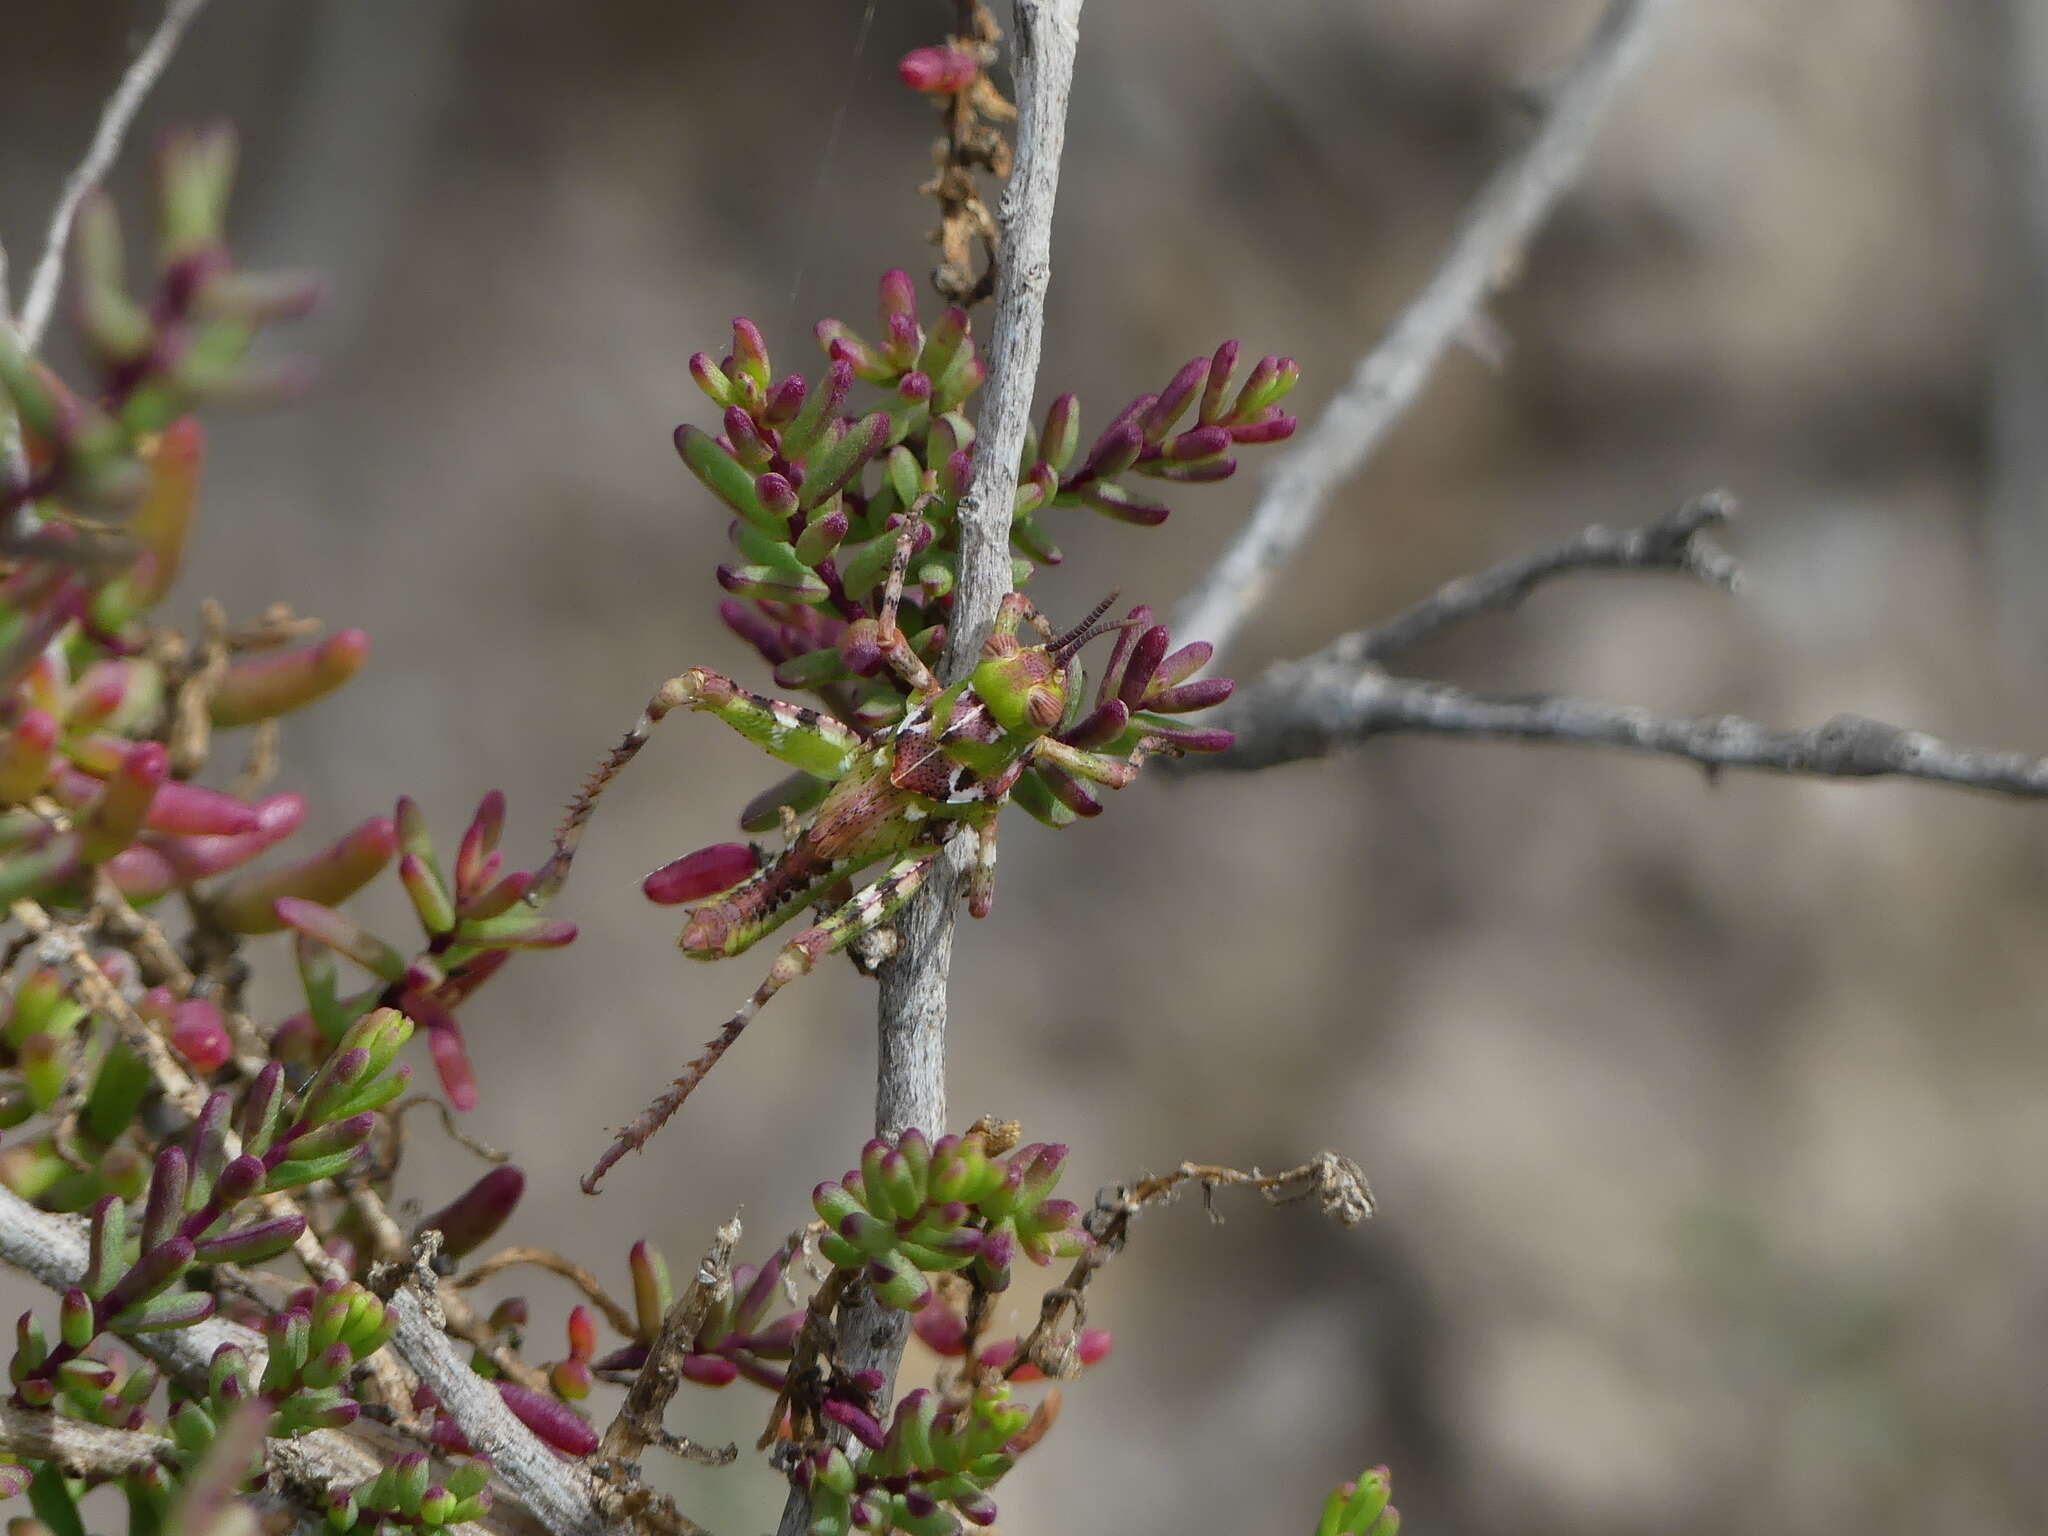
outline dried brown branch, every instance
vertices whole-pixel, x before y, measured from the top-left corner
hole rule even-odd
[[[733,1255],[741,1235],[741,1224],[736,1216],[719,1228],[687,1288],[671,1305],[656,1339],[620,1410],[606,1430],[599,1455],[611,1470],[609,1475],[621,1503],[618,1514],[639,1519],[656,1496],[637,1485],[637,1460],[644,1449],[652,1444],[701,1460],[701,1449],[665,1430],[662,1419],[681,1382],[679,1363],[715,1308],[731,1295]],[[717,1465],[733,1460],[737,1450],[710,1453]]]
[[[1076,1261],[1062,1285],[1045,1293],[1038,1320],[1002,1373],[1007,1378],[1029,1362],[1052,1380],[1079,1374],[1073,1355],[1073,1335],[1086,1319],[1086,1291],[1097,1272],[1124,1249],[1131,1221],[1146,1207],[1172,1200],[1189,1183],[1200,1184],[1206,1203],[1218,1188],[1243,1187],[1257,1190],[1273,1205],[1316,1199],[1326,1217],[1352,1227],[1373,1214],[1376,1202],[1357,1163],[1329,1150],[1301,1166],[1271,1175],[1185,1162],[1169,1174],[1147,1177],[1133,1186],[1103,1190],[1083,1224],[1095,1242]]]
[[[1313,532],[1333,487],[1357,472],[1418,396],[1445,351],[1473,326],[1488,298],[1515,274],[1521,253],[1561,194],[1573,183],[1615,92],[1647,55],[1655,26],[1674,0],[1613,0],[1555,92],[1545,121],[1525,148],[1501,164],[1470,204],[1444,257],[1423,290],[1399,316],[1314,425],[1303,433],[1271,476],[1250,518],[1203,580],[1177,607],[1170,627],[1180,639],[1211,641],[1221,653],[1265,596],[1272,576],[1288,563]]]
[[[39,260],[24,299],[18,329],[24,349],[32,354],[39,346],[55,308],[72,224],[80,205],[112,168],[137,112],[167,66],[184,33],[205,6],[207,0],[170,0],[154,31],[107,100],[85,155],[66,181],[54,211]]]
[[[937,200],[942,220],[932,236],[942,256],[932,275],[934,287],[948,302],[969,307],[991,296],[997,278],[1000,237],[998,227],[981,196],[979,176],[983,172],[1000,183],[1012,169],[1011,148],[998,126],[1015,120],[1017,109],[996,90],[985,71],[999,56],[1000,31],[982,0],[960,0],[957,28],[948,45],[978,57],[983,67],[966,88],[943,100],[944,132],[933,144],[934,177],[917,190]],[[973,249],[978,242],[983,254],[981,273],[974,270]]]
[[[172,720],[168,748],[174,773],[192,774],[205,765],[211,748],[210,704],[229,667],[230,651],[225,610],[215,599],[207,598],[201,602],[202,637],[195,655],[177,658],[171,670]]]
[[[782,1435],[786,1417],[798,1443],[830,1432],[820,1417],[808,1386],[822,1380],[835,1355],[840,1329],[834,1314],[849,1291],[853,1277],[849,1272],[835,1268],[808,1304],[782,1388],[773,1404],[755,1449],[767,1450]]]

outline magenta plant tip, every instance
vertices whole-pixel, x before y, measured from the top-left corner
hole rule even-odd
[[[276,899],[272,907],[280,923],[356,961],[385,981],[395,983],[407,979],[408,960],[399,950],[368,932],[342,912],[312,901],[286,896]]]
[[[314,857],[280,869],[239,874],[213,893],[213,910],[220,921],[233,931],[248,934],[273,932],[285,925],[274,909],[279,897],[293,897],[330,906],[352,895],[390,863],[397,850],[397,827],[390,817],[375,816]]]
[[[589,1422],[557,1400],[512,1382],[500,1380],[495,1384],[505,1405],[543,1442],[571,1457],[586,1457],[595,1453],[599,1445],[599,1438]]]
[[[959,1314],[935,1300],[912,1315],[912,1330],[927,1347],[943,1357],[959,1357],[965,1354],[967,1338],[965,1320]]]
[[[1231,730],[1216,728],[1194,729],[1167,727],[1149,721],[1145,723],[1145,738],[1155,740],[1182,751],[1213,753],[1228,750],[1235,742],[1235,735]]]
[[[401,1000],[404,1011],[425,1027],[429,1052],[440,1081],[452,1107],[465,1113],[474,1109],[479,1099],[474,1073],[460,1028],[453,1013],[426,994],[408,993]]]
[[[1234,340],[1227,340],[1218,347],[1211,360],[1198,411],[1198,421],[1204,425],[1212,424],[1221,417],[1225,408],[1225,399],[1234,375],[1241,344]]]
[[[1059,740],[1086,751],[1104,746],[1123,734],[1130,721],[1130,708],[1119,698],[1112,698],[1097,706],[1078,723],[1060,735]]]
[[[791,653],[782,641],[779,630],[752,604],[735,599],[725,599],[719,605],[720,618],[731,631],[754,647],[771,666],[787,660]]]
[[[482,797],[461,841],[456,862],[456,877],[458,897],[467,897],[494,877],[480,872],[485,861],[496,852],[506,818],[506,796],[494,788]]]
[[[769,426],[779,428],[794,420],[801,410],[807,390],[806,381],[799,375],[792,375],[777,383],[767,394],[763,409],[763,421]]]
[[[1146,441],[1153,444],[1160,443],[1182,415],[1204,385],[1211,367],[1210,358],[1197,358],[1184,365],[1144,413],[1139,423]]]
[[[1205,641],[1196,641],[1174,652],[1162,660],[1154,670],[1153,683],[1161,687],[1171,687],[1184,682],[1208,664],[1213,655],[1213,645]]]
[[[1229,436],[1233,442],[1242,445],[1254,445],[1282,441],[1292,437],[1298,425],[1298,418],[1286,415],[1274,415],[1268,419],[1229,428]]]
[[[841,1425],[870,1450],[880,1451],[887,1442],[882,1427],[872,1414],[855,1404],[840,1398],[828,1396],[820,1406],[824,1416]]]
[[[263,822],[255,808],[227,794],[174,780],[160,784],[143,823],[148,830],[182,835],[229,836],[260,831]]]
[[[1155,689],[1146,696],[1142,707],[1149,711],[1172,714],[1192,712],[1212,707],[1227,700],[1233,692],[1234,682],[1226,678],[1203,678],[1169,687]]]
[[[918,306],[916,285],[909,273],[902,269],[889,269],[878,280],[878,313],[885,322],[891,315],[903,315],[915,320]],[[916,50],[923,53],[942,52],[946,50]]]
[[[752,381],[758,390],[765,392],[769,385],[771,373],[768,351],[761,331],[752,321],[744,317],[737,317],[732,321],[733,343],[732,362],[728,371],[736,371]]]
[[[119,768],[105,783],[98,798],[79,816],[78,825],[82,836],[81,855],[88,863],[100,863],[113,857],[140,832],[153,800],[168,776],[168,753],[160,743],[143,741],[129,750]]]
[[[714,1388],[725,1386],[736,1380],[740,1373],[735,1363],[721,1356],[692,1353],[683,1356],[678,1363],[679,1374],[698,1385]]]
[[[1162,504],[1137,497],[1115,485],[1100,483],[1090,483],[1081,487],[1078,493],[1084,502],[1098,511],[1117,520],[1140,526],[1158,526],[1168,519],[1171,510]]]
[[[369,637],[359,629],[346,629],[312,646],[274,653],[232,664],[209,702],[212,724],[224,728],[251,724],[296,710],[341,686],[360,668],[369,653]]]
[[[232,1042],[218,1006],[207,998],[191,998],[177,1005],[168,1033],[171,1045],[193,1069],[202,1074],[211,1074],[226,1065],[232,1054]]]
[[[42,788],[49,775],[59,724],[49,712],[30,708],[0,740],[0,801],[18,805]]]
[[[1233,441],[1233,432],[1220,426],[1200,426],[1179,434],[1163,443],[1161,454],[1168,463],[1191,464],[1214,459],[1223,454]]]
[[[734,404],[735,396],[731,382],[718,363],[706,353],[698,352],[689,358],[688,369],[693,379],[710,399],[720,408]]]
[[[441,1210],[421,1220],[419,1230],[440,1230],[444,1237],[443,1252],[454,1259],[466,1258],[494,1237],[512,1215],[522,1197],[527,1179],[520,1168],[508,1164],[491,1169]]]
[[[642,883],[643,894],[655,904],[672,905],[697,901],[730,889],[755,872],[760,862],[755,849],[746,843],[723,843],[698,850],[652,872]]]
[[[1130,708],[1140,707],[1158,666],[1166,654],[1170,641],[1170,632],[1164,625],[1154,625],[1138,634],[1125,661],[1117,697]]]

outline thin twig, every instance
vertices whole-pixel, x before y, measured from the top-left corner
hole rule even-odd
[[[85,156],[66,181],[54,210],[42,252],[21,310],[19,333],[25,351],[33,353],[39,346],[54,311],[73,220],[81,203],[114,166],[127,132],[146,97],[165,70],[183,34],[205,5],[207,0],[170,0],[156,29],[107,100]]]
[[[1477,615],[1515,607],[1544,581],[1587,570],[1664,571],[1690,575],[1711,585],[1734,591],[1740,576],[1734,559],[1709,540],[1706,531],[1725,522],[1734,512],[1733,498],[1720,490],[1700,496],[1643,528],[1617,532],[1596,524],[1549,551],[1505,562],[1484,572],[1456,578],[1420,602],[1381,624],[1339,638],[1325,652],[1358,662],[1381,661],[1409,649],[1438,632]]]
[[[390,1110],[387,1118],[388,1144],[383,1161],[374,1176],[381,1182],[394,1177],[402,1157],[405,1136],[404,1119],[414,1110],[425,1107],[436,1111],[444,1132],[456,1143],[482,1160],[495,1166],[508,1163],[510,1155],[464,1130],[455,1119],[455,1114],[444,1099],[434,1094],[415,1094],[400,1100]]]
[[[981,196],[976,173],[985,171],[998,183],[1011,173],[1011,147],[997,125],[1014,121],[1017,112],[989,80],[986,69],[999,58],[1000,34],[986,5],[979,0],[961,0],[955,32],[948,45],[976,55],[982,66],[968,86],[943,101],[944,133],[933,145],[935,176],[917,190],[939,202],[942,222],[931,238],[941,251],[940,263],[932,275],[934,286],[946,301],[968,308],[991,296],[999,267],[999,232]],[[971,248],[978,238],[985,256],[982,272],[975,274]]]
[[[1485,696],[1440,683],[1390,677],[1368,666],[1318,667],[1319,657],[1271,668],[1232,711],[1228,722],[1239,734],[1231,752],[1176,765],[1184,770],[1255,769],[1315,756],[1383,734],[1421,733],[1619,748],[1685,759],[1713,773],[1733,767],[1825,778],[1901,777],[2029,798],[2048,797],[2048,756],[1959,747],[1930,734],[1846,713],[1805,729],[1778,729],[1739,716],[1671,717],[1650,710],[1555,694],[1507,698]]]
[[[93,905],[101,930],[117,946],[131,953],[137,959],[144,986],[167,986],[178,999],[192,996],[197,980],[161,927],[134,908],[101,866],[94,871]]]
[[[1178,639],[1211,641],[1222,653],[1266,594],[1271,577],[1289,562],[1315,528],[1332,488],[1358,471],[1420,393],[1440,357],[1474,322],[1488,297],[1512,278],[1521,253],[1551,207],[1574,179],[1617,88],[1646,56],[1654,26],[1675,0],[1614,0],[1599,20],[1579,58],[1562,79],[1543,124],[1527,146],[1500,166],[1470,204],[1445,256],[1425,287],[1359,365],[1351,380],[1274,471],[1249,519],[1204,579],[1179,605],[1170,626]]]
[[[558,1253],[538,1247],[516,1246],[496,1253],[454,1279],[451,1284],[458,1290],[471,1289],[507,1269],[520,1266],[536,1267],[568,1280],[605,1314],[607,1320],[616,1331],[630,1338],[638,1332],[638,1323],[627,1309],[607,1293],[593,1272]]]

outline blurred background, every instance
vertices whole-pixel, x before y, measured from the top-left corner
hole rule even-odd
[[[2048,811],[1921,786],[1804,784],[1561,749],[1414,740],[1262,775],[1148,780],[1064,838],[1014,818],[995,918],[964,926],[954,970],[951,1103],[1073,1144],[1072,1194],[1191,1158],[1279,1168],[1333,1145],[1366,1166],[1383,1212],[1358,1232],[1231,1196],[1148,1214],[1093,1296],[1117,1353],[1068,1394],[1061,1425],[1001,1493],[1005,1531],[1306,1531],[1328,1486],[1384,1459],[1412,1528],[1432,1533],[2031,1532],[2047,1528],[2048,1128]],[[471,0],[214,0],[140,125],[228,116],[244,136],[238,250],[249,265],[320,268],[333,302],[293,338],[323,383],[291,410],[215,420],[206,517],[174,615],[212,594],[243,618],[275,598],[375,637],[365,675],[285,730],[285,786],[308,790],[329,834],[411,792],[448,828],[492,785],[511,795],[514,858],[537,858],[560,804],[661,678],[691,663],[759,673],[714,617],[721,521],[668,447],[675,423],[711,416],[684,363],[752,316],[786,367],[815,367],[812,320],[869,322],[882,269],[928,270],[930,109],[894,84],[893,59],[945,32],[952,4]],[[1449,577],[1601,521],[1631,525],[1719,484],[1741,496],[1742,597],[1649,577],[1574,580],[1413,658],[1436,676],[1800,725],[1852,710],[1987,745],[2042,749],[2048,472],[2048,20],[2034,0],[1702,0],[1679,11],[1496,315],[1504,357],[1454,356],[1231,659],[1239,677],[1388,612]],[[1592,0],[1125,0],[1088,7],[1058,217],[1042,394],[1076,388],[1092,424],[1225,336],[1300,358],[1311,417],[1428,272],[1459,211],[1599,12]],[[628,1242],[648,1235],[683,1269],[737,1206],[752,1254],[777,1242],[869,1133],[873,994],[846,966],[785,993],[677,1124],[587,1200],[574,1177],[755,981],[765,957],[690,967],[635,883],[650,865],[726,835],[764,764],[709,720],[667,728],[606,803],[560,910],[585,928],[569,952],[530,959],[465,1014],[483,1085],[474,1133],[515,1150],[533,1182],[510,1237],[571,1249],[623,1289]],[[54,194],[155,5],[9,0],[0,60],[0,229],[24,283]],[[1170,607],[1250,507],[1257,474],[1187,493],[1153,533],[1070,517],[1069,563],[1033,590],[1057,614],[1108,589]],[[686,1510],[724,1533],[770,1529],[781,1499],[769,1472],[671,1469]],[[755,1434],[764,1402],[688,1388],[669,1425],[706,1442]],[[410,1190],[430,1210],[475,1175],[469,1156],[416,1120]],[[569,1293],[533,1276],[536,1353],[555,1354]],[[114,186],[138,207],[139,151]]]

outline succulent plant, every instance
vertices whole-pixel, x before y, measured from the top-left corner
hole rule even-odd
[[[934,1144],[914,1128],[894,1139],[874,1138],[863,1151],[860,1168],[816,1187],[811,1202],[828,1229],[819,1252],[837,1266],[860,1274],[879,1301],[898,1310],[917,1311],[931,1299],[930,1274],[969,1269],[977,1283],[991,1292],[1006,1289],[1017,1252],[1039,1265],[1081,1253],[1089,1243],[1074,1202],[1051,1197],[1068,1154],[1064,1145],[1035,1143],[1017,1149],[1004,1159],[990,1157],[980,1132],[944,1136]]]

